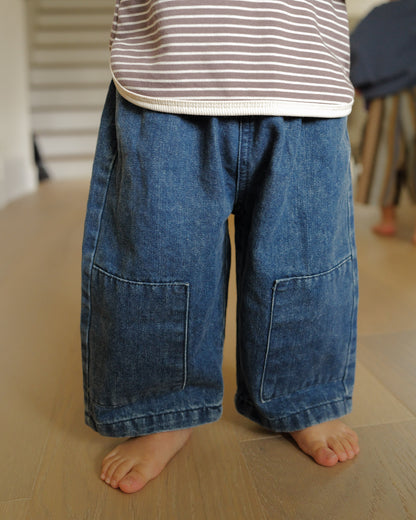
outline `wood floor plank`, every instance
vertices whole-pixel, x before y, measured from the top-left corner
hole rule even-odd
[[[353,400],[353,412],[344,418],[345,422],[352,428],[412,420],[416,417],[396,398],[393,395],[362,363],[358,363],[356,373],[356,381]]]
[[[79,227],[83,220],[88,192],[88,179],[72,181],[48,182],[42,184],[37,192],[33,194],[14,201],[0,211],[0,241],[5,246],[1,248],[0,280],[10,277],[9,269],[18,268],[21,263],[27,262],[29,258],[45,261],[52,260],[50,256],[60,238],[65,247],[65,251],[73,251],[74,242],[68,242],[66,234],[75,232],[79,234]],[[61,251],[57,247],[56,255]],[[51,250],[47,250],[48,244]]]
[[[414,207],[407,204],[400,208],[398,223],[399,231],[397,237],[389,238],[383,238],[372,233],[371,228],[377,221],[379,217],[379,209],[373,207],[358,205],[356,209],[356,227],[359,271],[360,275],[360,298],[358,322],[358,331],[361,336],[413,329],[415,325],[416,293],[416,247],[410,242],[416,217]]]
[[[362,338],[361,353],[360,357],[363,363],[383,384],[387,389],[410,410],[416,415],[416,329],[414,330],[407,330],[389,334],[381,334],[368,337]]]
[[[25,500],[20,500],[5,502],[0,502],[0,520],[27,520],[27,512],[28,508],[29,500],[23,499]]]
[[[0,391],[3,398],[0,402],[0,415],[2,419],[1,438],[2,446],[8,447],[2,454],[2,466],[8,468],[7,477],[0,487],[0,501],[30,497],[49,433],[54,409],[59,404],[59,384],[68,354],[65,343],[70,334],[70,315],[78,323],[79,305],[79,291],[78,286],[80,226],[81,221],[73,218],[73,211],[78,206],[80,198],[68,209],[58,203],[65,192],[49,185],[41,194],[23,199],[2,211],[0,241],[7,244],[1,257],[0,296],[0,364],[2,371],[0,382]],[[52,199],[41,200],[52,191]],[[81,190],[85,192],[85,181]],[[78,325],[76,334],[78,343]]]
[[[367,272],[360,268],[360,296],[358,316],[358,331],[359,337],[368,336],[376,334],[386,334],[415,328],[415,313],[416,303],[413,296],[405,296],[401,289],[397,288],[385,283],[370,270]],[[412,289],[416,288],[416,281],[408,280],[409,285]],[[386,271],[385,275],[386,279],[389,275]],[[374,265],[373,270],[377,268]]]
[[[334,520],[369,519],[373,520],[402,519],[413,520],[416,516],[416,421],[361,428],[358,431],[361,441],[361,452],[355,460],[329,468],[320,467],[300,452],[295,445],[285,439],[250,441],[243,443],[243,452],[256,482],[256,486],[269,520],[316,520],[329,519]]]
[[[106,503],[107,489],[99,478],[100,461],[115,439],[106,439],[100,442],[100,437],[93,432],[83,424],[82,393],[80,367],[73,356],[67,363],[67,369],[62,378],[62,391],[60,406],[56,408],[53,420],[53,425],[28,511],[29,518],[51,520],[56,518],[67,519],[96,519],[101,518],[102,508]]]
[[[415,207],[405,192],[397,212],[397,233],[395,237],[382,237],[377,235],[372,232],[372,227],[379,222],[381,213],[377,206],[371,205],[355,204],[356,227],[357,245],[365,252],[370,260],[373,256],[389,255],[400,249],[404,248],[409,252],[414,249],[411,240],[416,222],[416,214]]]

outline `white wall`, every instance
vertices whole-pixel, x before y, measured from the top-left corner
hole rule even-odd
[[[388,0],[346,0],[347,9],[350,17],[356,18],[364,16],[369,10],[382,3],[386,3],[384,2]]]
[[[0,0],[0,65],[1,69],[0,96],[0,208],[8,202],[36,189],[37,183],[36,170],[33,163],[29,101],[27,53],[26,41],[25,0]]]

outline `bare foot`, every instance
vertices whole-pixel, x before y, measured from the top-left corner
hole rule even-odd
[[[358,438],[355,432],[338,419],[309,427],[303,430],[297,431],[290,434],[296,442],[301,450],[312,457],[318,464],[325,466],[334,466],[339,462],[343,462],[354,458],[359,453]]]
[[[396,223],[396,210],[394,206],[389,206],[381,208],[381,219],[379,223],[372,228],[373,232],[381,236],[388,237],[394,236],[397,230]]]
[[[146,436],[129,439],[114,449],[104,458],[102,466],[101,479],[115,489],[119,488],[126,493],[133,493],[140,490],[151,480],[157,477],[169,462],[183,447],[191,436],[191,429],[153,434]]]
[[[385,237],[391,237],[395,236],[397,229],[396,231],[396,226],[391,224],[384,224],[380,223],[382,224],[377,225],[372,228],[372,231],[376,234]]]

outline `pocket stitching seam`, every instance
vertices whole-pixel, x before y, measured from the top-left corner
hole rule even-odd
[[[92,268],[100,272],[104,275],[111,278],[121,282],[133,285],[160,286],[160,287],[173,286],[184,286],[189,287],[190,284],[186,282],[150,282],[138,281],[122,278],[105,270],[96,264],[94,264]]]
[[[108,272],[100,267],[96,264],[93,264],[91,271],[95,270],[103,275],[116,281],[130,285],[141,286],[175,287],[174,286],[186,288],[185,309],[184,331],[183,352],[183,382],[180,389],[181,392],[186,388],[188,377],[188,353],[189,317],[190,295],[190,284],[187,282],[147,282],[128,280]],[[96,401],[91,395],[90,398],[91,402],[99,406],[104,406],[108,408],[119,408],[126,405],[117,405],[109,406]]]
[[[260,387],[260,402],[265,403],[272,401],[275,397],[275,396],[268,398],[264,395],[264,386],[270,350],[270,344],[273,325],[273,317],[275,302],[277,288],[279,283],[288,281],[312,279],[326,276],[339,269],[345,264],[353,259],[352,255],[349,255],[329,270],[319,273],[310,275],[296,276],[275,280],[272,289],[272,301],[270,313],[269,327],[267,339],[267,346],[263,366],[263,370]]]
[[[279,284],[279,283],[288,281],[297,280],[304,280],[316,278],[320,277],[325,276],[335,271],[341,267],[352,259],[352,255],[350,254],[329,270],[322,272],[310,275],[296,276],[284,278],[279,279],[274,282],[273,288],[274,292]]]

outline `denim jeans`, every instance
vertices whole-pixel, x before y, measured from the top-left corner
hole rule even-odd
[[[83,244],[82,338],[86,423],[105,436],[135,436],[190,427],[217,420],[221,416],[223,391],[222,359],[230,259],[228,216],[234,213],[238,294],[237,313],[237,380],[236,408],[245,416],[274,431],[293,431],[344,415],[350,411],[355,368],[357,291],[357,274],[349,158],[350,151],[345,119],[316,119],[281,117],[218,117],[173,115],[145,110],[124,100],[111,84],[103,114],[92,177]]]

